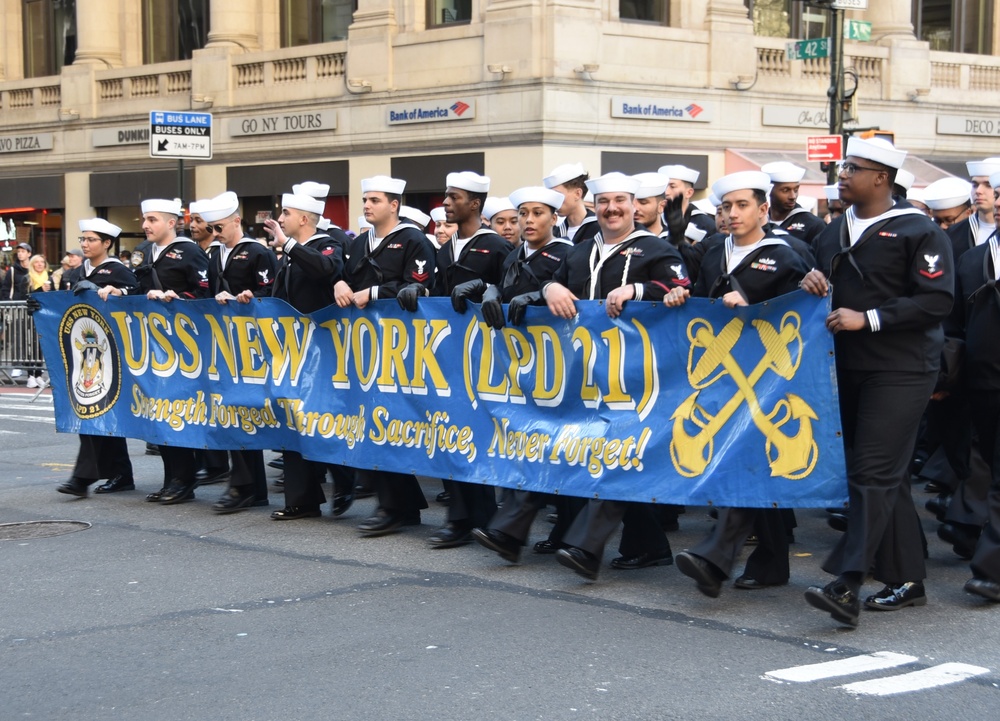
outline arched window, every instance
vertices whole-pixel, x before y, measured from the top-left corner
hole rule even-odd
[[[75,0],[23,0],[22,12],[23,22],[24,74],[25,78],[38,77],[58,74],[64,65],[72,64],[76,50]]]

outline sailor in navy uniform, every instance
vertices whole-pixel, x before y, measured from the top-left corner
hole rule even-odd
[[[773,185],[769,195],[770,205],[769,214],[772,224],[806,242],[814,249],[816,240],[826,227],[825,222],[798,203],[801,181],[807,170],[790,162],[779,161],[763,165],[760,170],[769,175]]]
[[[559,166],[543,179],[543,184],[546,188],[558,191],[564,196],[564,201],[558,212],[560,219],[553,234],[565,238],[575,245],[591,239],[600,231],[594,213],[587,208],[584,201],[587,192],[586,185],[589,175],[581,163],[572,163]]]
[[[262,242],[244,235],[238,197],[233,192],[226,192],[200,206],[201,217],[211,228],[219,245],[210,261],[209,272],[210,292],[221,305],[233,302],[245,305],[257,298],[270,297],[276,270],[276,258],[273,252]],[[213,511],[219,514],[235,513],[249,508],[268,505],[268,490],[262,450],[240,450],[231,448],[228,454],[232,469],[227,489],[213,506]]]
[[[511,324],[519,324],[527,305],[541,303],[541,286],[555,275],[573,245],[568,239],[553,237],[558,208],[562,205],[564,196],[557,191],[543,187],[524,187],[510,194],[509,201],[518,208],[519,228],[518,233],[524,242],[506,258],[500,285],[489,285],[484,280],[476,279],[456,286],[452,292],[452,303],[457,313],[465,313],[469,300],[482,303],[483,319],[495,329],[503,328],[505,324],[501,303],[507,303]],[[554,501],[559,511],[559,521],[547,540],[535,545],[536,552],[545,553],[553,552],[559,547],[566,528],[581,506],[580,499],[526,491],[509,491],[505,488],[505,499],[503,505],[486,526],[473,528],[472,535],[476,541],[510,561],[517,561],[537,512],[547,504]]]
[[[488,196],[484,204],[482,216],[485,223],[497,234],[506,240],[513,248],[517,248],[522,242],[519,234],[518,211],[507,197]]]
[[[481,223],[482,207],[490,188],[490,179],[470,171],[448,173],[446,180],[444,207],[448,223],[457,223],[457,230],[451,238],[437,253],[434,295],[449,297],[456,286],[477,279],[492,285],[502,284],[504,261],[512,250],[512,245]],[[496,511],[495,488],[485,484],[451,481],[450,486],[450,497],[446,524],[429,538],[428,542],[435,548],[449,548],[471,543],[471,528],[485,526]]]
[[[280,262],[272,288],[272,297],[284,300],[299,312],[312,313],[334,303],[334,284],[341,279],[343,268],[343,249],[349,238],[338,228],[324,233],[317,229],[325,208],[325,199],[330,186],[309,181],[293,186],[293,192],[283,194],[281,217],[276,221],[268,217],[264,224],[265,231],[274,237],[269,245],[282,251],[283,258]],[[300,451],[284,449],[285,507],[270,514],[273,520],[293,520],[320,516],[326,499],[321,484],[327,472],[327,464],[305,459]]]
[[[1000,601],[1000,459],[996,456],[1000,445],[1000,286],[1000,232],[996,228],[987,241],[964,253],[957,265],[956,299],[952,325],[965,340],[965,385],[968,389],[973,421],[977,429],[983,456],[992,473],[987,497],[987,517],[972,553],[971,566],[973,576],[965,585],[966,591],[993,601]],[[1000,214],[1000,170],[989,177],[995,192],[995,209]]]
[[[587,182],[594,195],[601,232],[590,241],[574,247],[552,281],[543,285],[543,296],[551,312],[559,318],[570,319],[576,316],[575,301],[581,299],[603,299],[608,316],[617,318],[629,300],[660,301],[674,286],[691,287],[682,258],[673,245],[636,226],[634,220],[634,195],[641,182],[616,171]],[[642,565],[673,563],[669,544],[649,504],[590,500],[573,521],[556,556],[558,561],[588,579],[596,579],[605,543],[624,518],[629,525],[637,524],[629,534],[636,544],[635,548],[621,549],[625,558],[642,558]]]
[[[220,245],[215,233],[201,214],[202,208],[210,207],[213,199],[202,199],[190,203],[188,210],[189,219],[188,230],[191,239],[197,243],[209,257],[209,265],[212,266]],[[197,468],[196,477],[199,486],[207,485],[227,481],[230,477],[229,454],[225,451],[213,449],[196,449],[195,455]]]
[[[967,217],[946,227],[946,231],[953,244],[956,263],[963,253],[986,242],[994,230],[993,207],[993,190],[990,184],[990,177],[1000,171],[1000,158],[993,157],[978,161],[968,161],[966,165],[971,182],[970,198],[974,209]]]
[[[335,284],[335,301],[341,309],[353,306],[364,309],[371,301],[398,298],[412,311],[416,311],[418,298],[428,295],[434,279],[434,251],[425,235],[412,220],[400,220],[399,211],[406,181],[386,176],[376,176],[361,180],[364,208],[364,218],[370,227],[350,241],[346,251],[344,278]],[[380,536],[395,532],[404,526],[420,524],[420,512],[428,506],[419,484],[413,474],[370,469],[357,469],[357,478],[361,485],[376,491],[379,500],[376,512],[357,527],[365,536]]]
[[[926,577],[921,529],[910,492],[909,464],[922,414],[936,382],[944,336],[941,324],[951,312],[955,281],[948,237],[921,212],[909,206],[897,207],[892,196],[893,177],[907,155],[884,140],[850,138],[839,182],[841,198],[852,204],[846,214],[829,225],[818,240],[818,268],[805,276],[802,288],[821,297],[832,291],[833,310],[825,324],[834,335],[841,418],[847,463],[849,502],[847,529],[822,567],[838,578],[823,587],[810,587],[805,594],[809,604],[830,614],[837,622],[854,627],[859,621],[861,584],[869,570],[886,587],[865,599],[865,607],[877,610],[893,610],[927,603],[922,580]]]
[[[784,240],[789,235],[777,236],[766,233],[763,228],[768,215],[767,196],[772,180],[761,171],[744,171],[725,176],[714,184],[712,193],[721,199],[731,233],[724,242],[706,253],[699,278],[691,294],[700,297],[721,298],[726,307],[733,308],[762,302],[796,290],[810,267]],[[711,597],[718,597],[723,580],[729,577],[748,537],[754,533],[759,543],[749,558],[744,573],[735,580],[735,587],[750,590],[788,583],[789,572],[787,531],[781,508],[721,508],[714,528],[707,538],[676,557],[678,570],[695,579],[699,590]],[[672,307],[682,304],[688,295],[687,289],[678,288],[669,293],[664,303]]]
[[[119,260],[108,253],[122,229],[102,218],[79,220],[80,241],[85,259],[74,288],[96,290],[99,298],[106,302],[110,296],[121,296],[139,293],[139,285],[134,273]],[[125,437],[79,434],[80,447],[71,478],[57,488],[58,492],[79,497],[86,497],[90,485],[103,477],[110,480],[95,489],[98,494],[134,490],[133,470]]]
[[[166,302],[204,298],[208,296],[208,257],[198,245],[188,238],[176,235],[176,227],[183,212],[179,200],[151,199],[142,202],[143,230],[147,238],[151,242],[135,272],[141,287],[148,299]],[[195,449],[169,445],[158,446],[164,467],[164,487],[146,496],[147,501],[168,505],[194,500],[194,489],[197,484]]]

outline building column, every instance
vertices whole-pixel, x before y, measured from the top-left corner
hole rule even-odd
[[[394,78],[394,62],[393,43],[398,32],[394,0],[358,0],[358,8],[355,12],[348,34],[349,77],[345,78],[348,91],[354,94],[392,90]]]
[[[906,36],[912,39],[914,34],[912,22],[912,9],[911,0],[879,0],[870,4],[869,10],[863,11],[858,11],[847,14],[851,19],[864,20],[872,23],[872,37],[881,40],[887,36]]]
[[[705,16],[705,29],[709,31],[708,78],[711,87],[731,89],[741,82],[751,81],[755,75],[757,53],[753,38],[753,25],[743,0],[709,0]]]
[[[109,67],[122,67],[123,61],[120,46],[120,17],[119,2],[115,0],[77,0],[76,5],[77,42],[74,65],[99,65]]]
[[[235,4],[230,0],[210,0],[210,30],[206,47],[219,47],[228,46],[241,48],[245,51],[259,50],[261,46],[257,31],[258,18],[260,14],[260,3],[255,0]]]

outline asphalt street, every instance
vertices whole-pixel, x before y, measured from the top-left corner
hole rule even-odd
[[[525,551],[520,565],[510,565],[478,545],[434,551],[424,541],[444,520],[445,509],[432,502],[422,525],[385,538],[361,539],[353,527],[374,509],[374,499],[361,500],[344,516],[275,523],[267,516],[283,499],[274,493],[271,507],[218,517],[209,510],[224,486],[201,487],[194,502],[165,508],[144,502],[145,493],[161,487],[161,460],[143,455],[144,443],[130,441],[139,491],[77,499],[54,492],[73,467],[77,438],[55,433],[50,395],[0,391],[0,524],[72,519],[91,526],[51,538],[27,535],[51,525],[0,526],[0,579],[0,719],[234,719],[432,719],[436,721],[604,719],[933,719],[994,720],[1000,703],[1000,608],[962,592],[969,568],[934,536],[935,521],[921,509],[930,544],[928,606],[891,613],[863,612],[859,628],[846,630],[803,602],[805,587],[828,580],[818,564],[835,538],[821,510],[800,510],[789,586],[756,591],[725,590],[719,599],[706,599],[673,566],[621,572],[607,568],[618,539],[609,544],[600,580],[589,584],[548,557]],[[689,508],[671,541],[675,552],[694,544],[711,526],[705,508]],[[544,539],[550,526],[539,517],[530,541]],[[431,500],[441,485],[429,480],[423,488]]]

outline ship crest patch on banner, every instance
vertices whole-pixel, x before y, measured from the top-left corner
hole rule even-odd
[[[121,376],[117,350],[110,327],[102,316],[88,305],[79,304],[71,307],[63,315],[59,332],[64,368],[73,411],[81,419],[97,418],[110,410],[117,401],[121,386]]]

